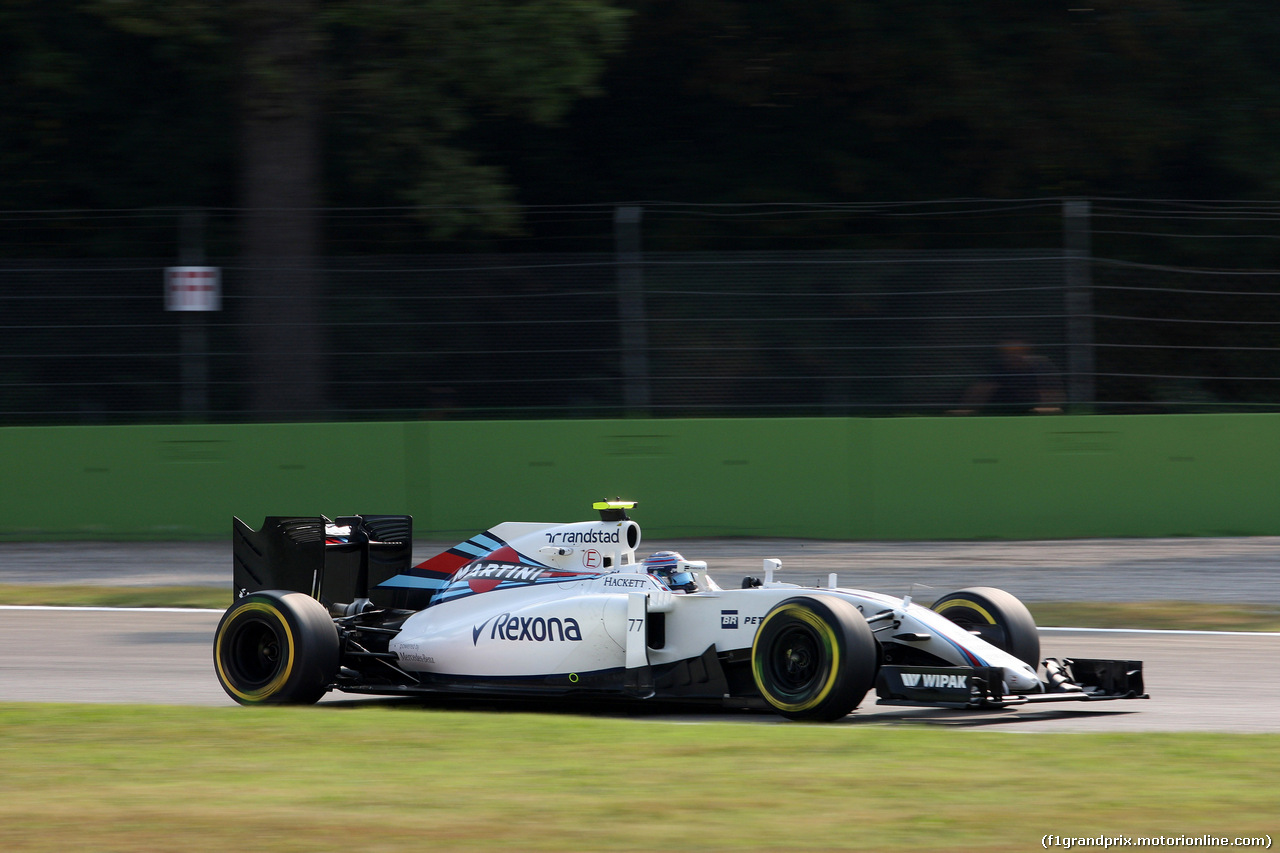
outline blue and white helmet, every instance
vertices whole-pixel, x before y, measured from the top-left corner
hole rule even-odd
[[[690,568],[689,564],[680,553],[673,551],[659,551],[644,559],[642,564],[646,572],[657,577],[673,591],[694,592],[698,589],[696,579]]]

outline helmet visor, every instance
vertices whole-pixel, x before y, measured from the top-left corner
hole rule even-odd
[[[687,586],[695,583],[694,575],[688,571],[674,571],[669,574],[668,579],[668,585],[678,588]]]

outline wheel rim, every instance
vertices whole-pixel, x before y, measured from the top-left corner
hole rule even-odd
[[[237,628],[230,639],[230,668],[237,679],[246,689],[253,690],[268,684],[279,670],[282,660],[281,638],[272,625],[263,620],[254,618],[246,621]]]
[[[823,664],[823,645],[815,630],[806,625],[792,625],[781,631],[773,641],[768,658],[769,675],[778,692],[794,697],[802,696],[810,692],[815,684],[824,678],[826,668]]]
[[[215,661],[220,677],[228,691],[239,701],[253,703],[271,700],[287,682],[294,668],[295,645],[289,628],[275,608],[260,602],[248,602],[228,621],[216,647]]]

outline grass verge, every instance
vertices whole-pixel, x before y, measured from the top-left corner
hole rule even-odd
[[[1053,602],[1028,604],[1037,625],[1075,627],[1234,631],[1280,631],[1280,605],[1208,604],[1180,601],[1151,601],[1147,602]]]
[[[29,851],[244,850],[268,851],[539,850],[881,850],[1024,851],[1040,848],[1042,836],[1258,836],[1276,833],[1280,802],[1280,736],[1185,734],[1012,736],[994,733],[785,724],[763,727],[718,722],[696,725],[524,713],[479,715],[414,707],[294,709],[200,708],[0,704],[0,849]]]
[[[232,603],[231,589],[224,587],[190,586],[120,586],[110,585],[0,584],[0,605],[119,607],[162,607],[224,609]]]

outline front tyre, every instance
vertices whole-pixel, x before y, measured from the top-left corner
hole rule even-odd
[[[1040,640],[1034,620],[1025,605],[1014,596],[1000,589],[985,587],[974,587],[960,590],[943,596],[933,603],[932,609],[984,640],[1005,651],[1034,668],[1040,663]]]
[[[752,648],[752,671],[756,687],[769,705],[780,714],[791,719],[829,721],[842,718],[858,706],[875,681],[878,649],[872,633],[862,614],[849,602],[832,596],[808,595],[785,600],[774,607],[764,618],[755,636]]]
[[[234,700],[242,704],[312,704],[327,692],[339,669],[339,640],[336,627],[324,606],[308,595],[294,592],[270,590],[256,592],[236,602],[226,611],[216,630],[213,650],[216,674],[222,687]]]

